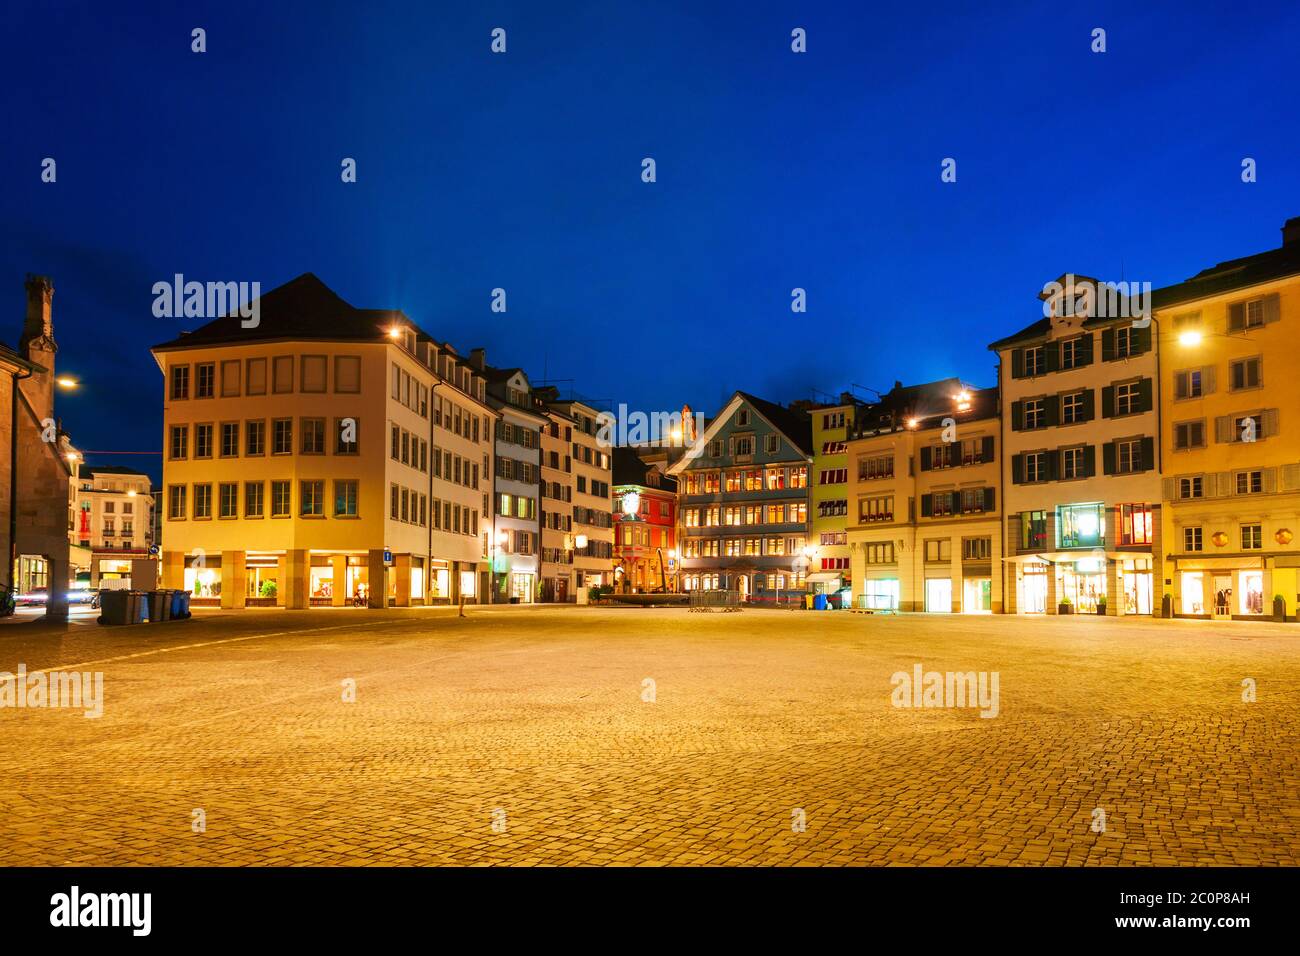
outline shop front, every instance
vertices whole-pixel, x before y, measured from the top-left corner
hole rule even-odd
[[[863,582],[863,592],[859,600],[859,606],[868,609],[898,611],[901,592],[899,578],[891,578],[869,578]]]
[[[1226,620],[1272,617],[1272,603],[1269,589],[1275,585],[1273,569],[1260,566],[1265,562],[1258,559],[1201,559],[1179,560],[1173,578],[1175,582],[1174,611],[1177,617]]]

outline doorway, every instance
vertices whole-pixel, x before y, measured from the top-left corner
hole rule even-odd
[[[952,583],[951,578],[932,578],[925,581],[925,597],[926,611],[932,613],[952,613]]]
[[[1233,596],[1232,579],[1229,574],[1220,574],[1216,573],[1213,578],[1213,591],[1214,599],[1212,617],[1216,619],[1230,619],[1232,615],[1232,600]]]

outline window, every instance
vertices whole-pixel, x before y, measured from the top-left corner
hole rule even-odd
[[[187,458],[188,442],[188,426],[182,425],[178,426],[171,426],[170,430],[169,451],[170,460],[181,460]]]
[[[195,398],[211,398],[215,396],[215,388],[216,368],[214,363],[200,363],[195,366],[196,381]]]
[[[271,517],[288,517],[291,513],[291,483],[287,481],[271,481],[271,494],[272,498]]]
[[[279,455],[293,454],[293,430],[292,419],[273,419],[272,454]]]
[[[1175,399],[1185,399],[1202,397],[1204,388],[1204,377],[1202,368],[1192,370],[1183,370],[1175,373]]]
[[[1230,372],[1230,389],[1234,391],[1260,387],[1262,383],[1261,358],[1257,356],[1231,362],[1229,366]]]
[[[1240,495],[1255,494],[1261,493],[1263,489],[1262,471],[1258,470],[1251,471],[1240,471],[1235,474],[1235,482],[1236,494]]]
[[[967,561],[974,560],[991,560],[992,550],[990,537],[980,537],[978,538],[963,538],[962,543],[962,559]]]
[[[1077,368],[1087,363],[1087,345],[1090,345],[1090,336],[1085,335],[1069,339],[1061,343],[1061,368],[1066,370]]]
[[[1044,427],[1046,423],[1046,417],[1045,402],[1040,399],[1026,400],[1022,405],[1024,414],[1023,426],[1026,431]]]
[[[262,456],[265,452],[265,420],[252,420],[245,423],[246,441],[246,456]]]
[[[1186,552],[1201,552],[1203,549],[1203,535],[1201,526],[1183,528],[1183,550]]]
[[[231,482],[219,484],[218,510],[219,518],[238,518],[238,483]]]
[[[1204,420],[1188,422],[1176,423],[1174,427],[1174,449],[1178,450],[1205,447],[1205,424]]]
[[[1045,374],[1046,368],[1045,350],[1040,346],[1025,349],[1023,354],[1024,366],[1024,375],[1029,378]]]
[[[186,505],[187,489],[185,485],[173,485],[168,488],[168,516],[170,520],[184,520],[186,516],[187,504]]]
[[[866,564],[895,564],[895,557],[894,546],[892,542],[885,543],[873,543],[865,545],[866,559]]]
[[[1114,409],[1116,415],[1125,415],[1132,414],[1141,410],[1141,402],[1139,382],[1129,382],[1116,385],[1114,391]]]
[[[1178,478],[1178,498],[1184,500],[1203,498],[1203,479],[1201,475]]]
[[[1084,392],[1078,392],[1061,396],[1061,424],[1074,424],[1084,420]]]
[[[733,447],[732,454],[738,457],[748,457],[753,455],[754,443],[753,436],[733,436],[732,441]]]
[[[1102,504],[1060,506],[1057,510],[1059,546],[1064,548],[1085,547],[1099,547],[1104,539],[1104,513]]]
[[[780,447],[780,439],[778,435],[774,434],[769,434],[764,437],[764,450],[766,454],[777,454]]]
[[[1036,452],[1024,454],[1025,483],[1041,482],[1049,480],[1047,468],[1047,452]]]
[[[1234,442],[1254,442],[1264,437],[1263,416],[1259,414],[1240,416],[1232,418],[1232,433],[1229,439]]]
[[[1132,357],[1136,353],[1137,341],[1134,328],[1130,326],[1122,326],[1115,330],[1115,355],[1116,359]]]
[[[289,393],[293,392],[294,361],[293,356],[275,356],[272,361],[272,391],[278,394]]]
[[[334,516],[339,517],[357,517],[358,482],[354,480],[336,480],[334,483],[335,493]]]
[[[171,366],[170,385],[169,395],[171,400],[189,399],[189,383],[190,369],[188,365]]]
[[[302,432],[301,437],[301,450],[303,454],[325,454],[325,418],[302,418],[301,423]]]
[[[301,359],[300,392],[321,393],[326,392],[327,360],[326,355],[304,355]]]
[[[238,397],[240,393],[240,376],[242,365],[240,360],[226,360],[221,362],[221,397]]]
[[[221,440],[220,453],[223,458],[235,457],[239,456],[239,423],[221,423]]]
[[[1262,524],[1254,523],[1256,524],[1242,524],[1240,530],[1242,550],[1257,550],[1262,549]]]
[[[305,517],[324,516],[324,482],[320,480],[305,480],[300,483],[300,515]]]
[[[196,424],[195,429],[195,458],[211,458],[213,453],[213,424]]]
[[[892,455],[881,455],[867,458],[860,458],[858,464],[858,476],[860,481],[892,478],[894,474],[894,460]]]
[[[1081,447],[1067,448],[1062,451],[1062,474],[1065,479],[1073,479],[1085,477],[1085,450],[1082,446]]]
[[[880,497],[864,498],[859,500],[859,523],[893,520],[893,496],[882,496]]]
[[[354,418],[336,419],[336,440],[335,455],[355,455],[359,453],[359,422]]]
[[[247,360],[245,375],[245,395],[265,395],[267,382],[267,360],[263,358],[251,358]]]
[[[1115,444],[1116,452],[1116,473],[1120,474],[1140,472],[1145,469],[1142,457],[1142,439],[1118,440]]]
[[[245,487],[245,518],[259,518],[264,516],[264,482],[246,482]]]
[[[1021,512],[1021,550],[1040,550],[1046,547],[1047,542],[1046,527],[1046,511],[1041,511]]]
[[[360,356],[336,356],[334,362],[334,392],[339,393],[360,393]]]
[[[1120,507],[1121,527],[1121,545],[1148,545],[1152,543],[1152,513],[1148,504],[1125,504]]]
[[[737,411],[735,422],[738,427],[748,427],[750,423],[750,411],[746,408],[742,408]]]
[[[193,515],[196,519],[212,517],[212,485],[206,484],[194,484],[194,490]]]
[[[924,541],[924,554],[926,562],[951,562],[951,539],[932,539]]]

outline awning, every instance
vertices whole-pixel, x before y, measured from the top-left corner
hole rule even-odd
[[[833,571],[823,571],[814,573],[807,575],[805,580],[809,583],[827,583],[838,580],[842,577],[842,573]]]
[[[1151,552],[1121,551],[1105,551],[1098,549],[1091,550],[1041,552],[1019,555],[1005,556],[1002,561],[1012,563],[1060,563],[1102,558],[1117,560],[1151,559]]]

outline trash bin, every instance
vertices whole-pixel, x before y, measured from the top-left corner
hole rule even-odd
[[[128,616],[130,603],[129,592],[118,589],[99,590],[101,613],[97,622],[106,625],[123,625],[129,622]]]
[[[169,615],[171,619],[182,619],[188,616],[188,601],[189,591],[174,589],[168,592],[170,596],[170,602]]]
[[[814,596],[814,610],[826,610],[828,607],[827,599],[825,594],[820,593]]]
[[[148,620],[152,623],[164,622],[170,619],[170,593],[165,590],[155,590],[147,592],[150,611]]]
[[[187,619],[191,617],[190,603],[192,594],[190,591],[184,590],[179,592],[181,600],[181,617]]]
[[[148,619],[149,602],[147,593],[132,590],[128,592],[129,608],[126,623],[132,624],[143,623]]]

